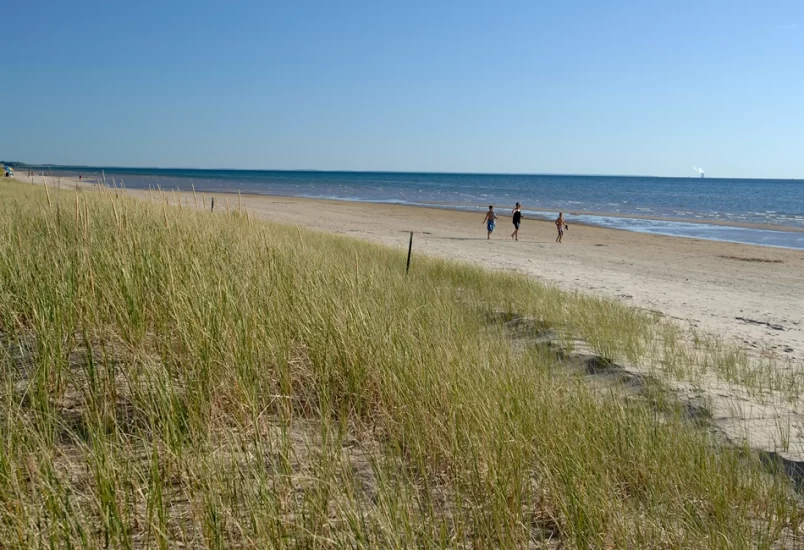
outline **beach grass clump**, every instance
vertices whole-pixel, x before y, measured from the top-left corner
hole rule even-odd
[[[649,351],[650,325],[602,301],[557,292],[516,275],[491,273],[456,263],[419,257],[407,276],[403,251],[261,221],[235,208],[214,214],[128,198],[110,191],[62,191],[2,182],[0,195],[0,548],[63,547],[88,548],[251,547],[359,547],[774,548],[797,532],[799,511],[787,478],[766,471],[750,453],[722,447],[682,416],[657,410],[648,401],[595,391],[538,342],[513,347],[501,320],[518,314],[539,318],[539,326],[583,339],[603,356],[639,358]]]

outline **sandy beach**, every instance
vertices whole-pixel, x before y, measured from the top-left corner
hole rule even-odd
[[[553,222],[524,218],[518,241],[510,239],[513,228],[510,217],[512,205],[495,205],[499,220],[491,239],[487,241],[483,208],[474,213],[409,206],[260,195],[205,194],[207,208],[214,196],[217,210],[245,208],[261,218],[354,237],[407,249],[410,231],[414,232],[413,268],[417,254],[427,254],[472,263],[489,269],[517,271],[566,291],[576,291],[618,300],[634,307],[651,310],[719,336],[764,356],[804,366],[804,251],[725,242],[638,233],[575,223],[571,215],[566,216],[569,227],[562,244],[556,244]],[[180,197],[184,204],[202,203],[201,194],[167,192],[170,201]],[[93,187],[90,183],[59,177],[60,186]],[[126,192],[141,198],[150,197],[150,191],[130,189]]]
[[[511,207],[498,206],[499,221],[490,241],[486,239],[483,210],[473,213],[405,206],[252,195],[216,195],[216,208],[237,208],[238,203],[263,218],[351,236],[398,247],[408,247],[409,232],[414,231],[414,270],[416,254],[428,254],[472,263],[491,269],[518,271],[567,291],[578,291],[615,299],[639,308],[657,311],[768,355],[775,354],[780,360],[803,361],[804,353],[804,251],[636,233],[576,224],[569,215],[563,244],[555,243],[555,228],[551,222],[524,219],[518,242],[512,241]],[[149,193],[135,190],[130,193],[143,197]]]
[[[483,210],[472,213],[396,205],[370,204],[285,197],[217,195],[215,209],[241,205],[262,218],[359,238],[407,249],[410,230],[414,233],[412,266],[415,270],[416,255],[427,254],[471,263],[490,269],[515,271],[567,291],[575,291],[614,299],[632,306],[655,311],[744,348],[757,360],[769,359],[798,371],[804,367],[804,251],[647,234],[576,224],[570,215],[562,245],[555,243],[556,230],[552,222],[524,219],[518,241],[512,241],[511,207],[498,206],[499,220],[491,239],[487,241]],[[777,454],[794,463],[804,462],[804,410],[799,400],[766,402],[741,388],[712,380],[703,385],[673,384],[679,398],[691,405],[704,396],[714,429],[727,440]],[[184,194],[183,201],[192,205],[192,197]],[[136,195],[145,197],[148,192],[132,191]]]
[[[745,349],[755,360],[772,359],[778,367],[800,372],[804,364],[804,251],[639,233],[578,224],[568,215],[569,228],[561,245],[556,243],[553,222],[524,219],[518,241],[512,241],[511,207],[498,206],[498,226],[488,241],[482,208],[475,213],[406,206],[258,195],[166,193],[160,198],[146,190],[126,190],[135,197],[209,208],[214,196],[216,212],[243,208],[260,218],[363,239],[407,250],[411,230],[414,234],[412,268],[416,270],[416,257],[423,254],[467,262],[488,269],[519,272],[560,289],[613,299],[633,307],[653,311]],[[776,453],[793,462],[804,461],[804,406],[799,400],[774,399],[772,403],[751,394],[747,389],[714,380],[689,384],[682,381],[672,384],[679,398],[691,404],[705,396],[713,425],[729,441]],[[60,178],[60,188],[95,187],[89,183]],[[788,443],[780,450],[780,426],[786,426]],[[637,374],[645,373],[638,364],[631,369]]]

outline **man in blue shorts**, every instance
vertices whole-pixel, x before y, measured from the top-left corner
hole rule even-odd
[[[487,239],[489,239],[495,227],[497,216],[494,210],[493,205],[490,205],[483,222],[487,225],[487,230],[488,232]]]

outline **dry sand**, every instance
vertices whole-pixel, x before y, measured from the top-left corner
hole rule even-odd
[[[804,251],[645,234],[574,224],[570,215],[563,244],[555,244],[555,228],[551,222],[524,219],[518,243],[511,240],[510,209],[497,211],[500,218],[490,241],[486,239],[483,210],[471,213],[407,206],[248,195],[217,195],[217,208],[237,208],[238,200],[259,217],[407,248],[410,230],[414,232],[414,269],[416,254],[426,254],[470,262],[491,269],[518,271],[568,291],[579,291],[615,299],[638,308],[650,309],[727,338],[739,344],[796,361],[804,360]],[[142,197],[148,192],[133,191]]]
[[[238,207],[238,203],[258,216],[278,222],[295,224],[326,232],[347,235],[406,249],[410,231],[414,232],[412,270],[418,254],[426,254],[468,262],[492,269],[517,271],[567,291],[577,291],[613,299],[636,307],[656,311],[748,349],[756,357],[773,357],[804,374],[804,251],[644,234],[575,224],[569,215],[563,244],[555,243],[555,226],[550,222],[524,219],[517,242],[511,240],[510,207],[498,207],[499,221],[491,240],[487,240],[483,209],[471,213],[395,205],[357,203],[273,196],[220,194],[216,196],[216,211]],[[715,383],[703,389],[716,427],[728,439],[768,451],[777,451],[787,459],[804,462],[804,402],[776,400],[772,403],[758,401],[740,388]],[[677,383],[679,396],[699,399],[702,387]],[[149,191],[128,191],[141,198],[148,197]],[[192,205],[192,194],[183,194],[183,201]],[[207,206],[212,195],[206,194]]]

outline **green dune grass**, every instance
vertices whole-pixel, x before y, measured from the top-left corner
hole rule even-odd
[[[415,256],[409,276],[405,274],[405,252],[287,226],[261,222],[242,212],[214,214],[122,197],[112,191],[64,192],[3,181],[0,190],[0,548],[287,547],[320,548],[360,547],[777,548],[798,529],[799,508],[786,478],[768,473],[748,451],[724,448],[680,416],[660,410],[649,401],[595,390],[536,342],[514,346],[499,318],[515,315],[536,319],[568,344],[579,338],[605,359],[647,361],[655,351],[657,319],[611,302],[558,292],[518,276],[486,272],[466,265]]]

